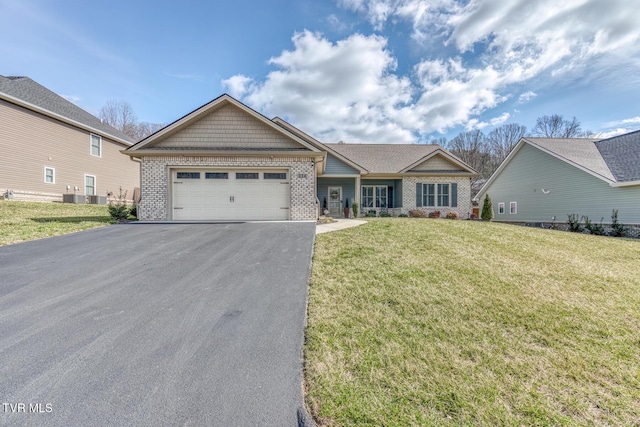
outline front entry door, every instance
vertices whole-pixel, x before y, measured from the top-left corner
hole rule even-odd
[[[329,199],[329,215],[332,217],[340,217],[342,212],[342,187],[328,187]]]

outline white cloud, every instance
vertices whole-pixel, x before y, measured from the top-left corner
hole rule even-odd
[[[611,130],[603,132],[598,133],[596,137],[604,139],[624,134],[634,131],[634,129],[624,128],[616,128]]]
[[[640,116],[636,116],[638,117],[635,117],[627,119],[623,119],[621,122],[621,123],[626,124],[640,124]]]
[[[68,101],[73,102],[71,103],[78,104],[82,99],[82,98],[78,96],[72,95],[59,94],[59,96],[60,96]]]
[[[514,96],[510,93],[532,79],[575,78],[588,76],[587,70],[613,76],[640,56],[640,9],[625,0],[569,0],[561,2],[554,0],[473,0],[469,1],[453,0],[337,0],[341,7],[365,15],[375,29],[382,29],[387,23],[408,22],[412,27],[412,38],[423,46],[429,45],[428,54],[414,65],[409,76],[396,74],[396,60],[389,49],[385,38],[375,35],[355,34],[333,43],[320,34],[306,31],[293,36],[293,47],[268,61],[275,68],[264,79],[254,80],[242,75],[233,76],[223,82],[231,93],[268,115],[279,115],[324,141],[375,142],[408,142],[426,138],[432,131],[445,132],[455,126],[479,128],[501,124],[509,118],[503,114],[495,119],[483,120],[480,116]],[[528,102],[538,95],[531,90],[518,95],[516,104]]]
[[[318,34],[307,31],[293,36],[294,49],[284,52],[268,61],[278,69],[270,72],[262,83],[240,75],[232,77],[222,82],[234,96],[239,96],[255,108],[268,115],[279,115],[324,141],[331,142],[342,140],[353,142],[413,142],[415,138],[411,131],[413,124],[402,126],[397,122],[404,105],[411,101],[411,85],[409,79],[395,76],[392,72],[396,66],[396,61],[386,49],[386,39],[378,36],[366,36],[355,34],[334,44]]]
[[[518,103],[520,104],[525,103],[536,97],[538,95],[534,92],[532,91],[528,91],[523,93],[518,97]]]

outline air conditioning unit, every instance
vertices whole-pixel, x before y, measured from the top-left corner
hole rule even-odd
[[[72,194],[68,193],[70,194],[63,194],[63,203],[84,204],[86,203],[86,196],[81,194]]]
[[[107,204],[107,198],[106,196],[102,196],[90,195],[91,196],[87,196],[88,200],[88,203],[91,204],[103,205]]]

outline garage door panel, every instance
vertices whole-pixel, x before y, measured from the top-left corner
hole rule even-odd
[[[174,184],[173,189],[173,220],[284,220],[289,219],[290,196],[290,186],[288,180],[288,170],[231,170],[203,169],[195,171],[173,171],[172,176]]]

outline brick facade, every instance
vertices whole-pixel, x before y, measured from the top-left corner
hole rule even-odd
[[[313,159],[304,157],[284,157],[280,158],[262,157],[239,157],[231,156],[225,157],[203,156],[150,156],[142,158],[141,192],[142,196],[138,209],[138,216],[141,221],[165,221],[171,219],[169,215],[170,209],[169,203],[170,185],[170,169],[177,167],[220,167],[239,168],[243,167],[252,168],[288,168],[290,175],[290,187],[291,195],[290,220],[317,220],[317,213],[315,189],[315,172]]]
[[[472,212],[471,197],[471,183],[469,177],[449,177],[443,176],[441,177],[404,177],[402,185],[403,190],[402,195],[403,204],[402,213],[408,214],[409,210],[418,209],[427,213],[437,210],[441,212],[442,218],[449,212],[454,211],[458,213],[462,219],[467,219]],[[416,207],[416,184],[419,183],[437,183],[458,183],[457,207]]]

